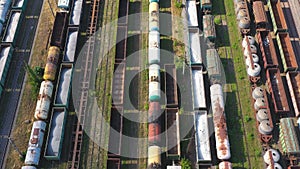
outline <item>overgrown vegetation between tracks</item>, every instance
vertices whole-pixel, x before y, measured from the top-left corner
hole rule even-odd
[[[250,85],[247,76],[243,56],[241,41],[242,39],[239,32],[234,11],[234,5],[233,1],[213,1],[213,13],[216,17],[215,21],[217,33],[217,41],[216,45],[222,61],[225,71],[227,84],[226,84],[225,88],[227,96],[226,101],[226,112],[228,127],[229,139],[232,146],[231,147],[233,167],[252,168],[261,168],[263,163],[261,156],[261,147],[256,129],[256,124],[254,118],[252,105],[250,102]]]

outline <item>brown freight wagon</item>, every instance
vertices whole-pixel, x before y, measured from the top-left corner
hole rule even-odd
[[[290,111],[287,99],[285,90],[283,84],[282,78],[281,78],[279,69],[275,68],[271,68],[267,70],[266,74],[267,78],[267,82],[268,88],[272,96],[273,106],[274,104],[274,109],[275,113],[285,115]]]
[[[296,117],[299,117],[300,113],[299,111],[300,107],[300,72],[288,72],[286,75],[287,82],[289,90],[289,91],[291,98],[295,113]]]
[[[286,32],[288,30],[284,14],[281,6],[281,2],[279,0],[273,1],[274,0],[269,0],[267,4],[269,9],[273,26],[274,31],[275,33],[280,32]]]
[[[178,102],[177,87],[177,83],[176,78],[177,80],[176,73],[176,69],[174,64],[166,64],[164,65],[165,71],[165,88],[166,92],[167,102],[166,106],[169,107],[178,107]]]
[[[264,3],[261,1],[254,1],[253,4],[253,11],[255,20],[256,28],[256,29],[261,30],[266,30],[266,29],[268,25],[268,21],[264,7]]]
[[[69,14],[68,12],[57,12],[56,15],[55,19],[52,33],[51,37],[50,46],[56,46],[62,49],[64,48],[66,31],[68,26],[68,22]]]
[[[264,64],[264,67],[265,69],[275,67],[275,68],[278,67],[278,62],[276,50],[274,44],[270,31],[258,31],[257,33],[257,37],[261,52]]]

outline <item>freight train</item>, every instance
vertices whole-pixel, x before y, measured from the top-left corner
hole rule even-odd
[[[149,9],[149,34],[148,51],[149,73],[149,110],[148,117],[149,115],[148,132],[148,140],[149,144],[148,151],[148,160],[147,164],[149,169],[156,168],[161,168],[161,151],[160,142],[161,140],[160,135],[161,129],[160,122],[158,118],[160,111],[160,102],[159,104],[161,98],[160,93],[160,65],[159,67],[160,59],[160,44],[159,21],[159,0],[150,0]]]
[[[74,25],[79,25],[80,18],[82,6],[82,0],[77,0],[72,7],[70,23],[69,22],[69,16],[68,11],[61,12],[57,12],[52,33],[50,46],[48,50],[47,58],[47,62],[45,68],[43,77],[44,81],[42,81],[39,92],[36,106],[34,114],[35,121],[34,121],[29,142],[27,151],[25,159],[25,166],[22,167],[22,169],[36,169],[36,166],[38,166],[42,150],[43,141],[45,136],[46,128],[50,112],[50,108],[52,104],[54,89],[54,84],[59,83],[56,92],[60,90],[68,90],[66,91],[60,91],[62,93],[66,93],[67,98],[69,94],[69,88],[63,88],[59,87],[60,82],[56,81],[57,75],[57,70],[59,66],[62,59],[60,58],[61,53],[64,49],[65,44],[64,43],[66,38],[65,36],[68,25],[71,25],[74,30]],[[54,157],[52,156],[48,158],[46,156],[48,152],[48,148],[45,148],[45,158],[52,160],[58,160],[60,156],[61,146],[63,134],[63,128],[65,124],[66,118],[66,107],[62,107],[60,108],[53,108],[51,119],[50,122],[54,122],[56,123],[53,127],[53,124],[49,127],[48,136],[46,147],[50,145],[47,143],[51,140],[56,139],[54,143],[59,145],[54,145],[54,149],[59,148],[57,152],[59,154]],[[66,11],[71,5],[68,1],[59,1],[58,7],[62,8]],[[66,47],[70,43],[74,43],[76,46],[77,37],[77,33],[75,38],[68,39]],[[74,59],[66,61],[72,65]],[[55,135],[57,131],[62,129],[59,135]],[[66,53],[64,55],[68,54],[68,49],[66,49]],[[59,76],[65,76],[60,73]],[[64,68],[63,64],[61,69]],[[66,82],[71,83],[67,80]],[[78,31],[78,27],[76,30]]]

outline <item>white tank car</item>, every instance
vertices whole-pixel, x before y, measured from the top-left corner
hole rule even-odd
[[[29,142],[29,147],[40,147],[41,149],[43,142],[46,126],[46,123],[42,121],[35,121],[33,124],[30,137]]]
[[[230,150],[230,145],[227,132],[227,127],[225,114],[224,109],[224,104],[222,86],[219,84],[215,84],[210,87],[211,99],[211,105],[212,109],[213,117],[215,132],[217,155],[218,159],[222,160],[226,160],[230,159],[231,155]]]
[[[149,98],[150,102],[157,101],[159,101],[161,96],[160,95],[160,66],[156,64],[153,64],[149,66]]]
[[[160,63],[160,33],[157,31],[152,31],[150,32],[149,33],[149,42],[148,57],[148,61],[150,65],[152,64],[156,64]]]
[[[151,4],[150,2],[149,9],[149,30],[152,31],[159,31],[159,7],[158,3],[154,2],[152,2]]]

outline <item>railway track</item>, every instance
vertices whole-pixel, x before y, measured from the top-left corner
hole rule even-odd
[[[72,146],[73,144],[71,151],[69,155],[68,168],[72,169],[76,169],[80,167],[80,156],[83,139],[83,128],[85,120],[85,114],[87,110],[88,92],[92,68],[93,52],[95,47],[94,45],[95,41],[95,37],[90,35],[92,35],[96,32],[96,28],[98,15],[99,10],[100,0],[93,0],[90,2],[94,5],[91,6],[89,27],[87,28],[87,33],[90,37],[87,42],[87,51],[85,57],[82,61],[81,69],[83,70],[83,75],[81,81],[80,89],[81,95],[80,93],[80,98],[75,105],[79,108],[77,113],[78,117],[78,118],[77,122],[76,120],[74,126],[75,131],[73,131],[72,136]]]

